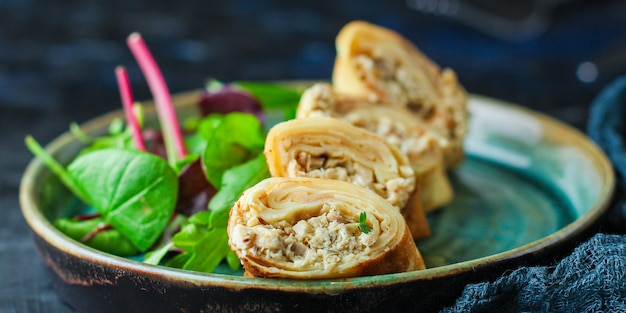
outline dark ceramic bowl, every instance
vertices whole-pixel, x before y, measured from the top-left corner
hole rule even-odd
[[[23,214],[33,231],[37,249],[61,298],[80,312],[279,312],[435,311],[452,303],[467,283],[490,279],[517,266],[539,264],[566,251],[590,232],[606,211],[614,188],[613,170],[605,155],[584,135],[570,127],[543,115],[493,99],[472,95],[470,101],[470,134],[466,142],[467,160],[450,174],[455,190],[455,200],[447,207],[428,216],[434,236],[417,242],[429,268],[422,271],[338,280],[306,281],[248,278],[232,275],[201,273],[151,265],[97,251],[71,239],[53,227],[52,220],[65,214],[76,201],[42,163],[35,159],[29,165],[23,178],[20,194]],[[82,146],[72,135],[65,133],[47,146],[47,151],[66,165]],[[180,118],[195,114],[194,104],[201,93],[191,92],[174,97]],[[112,118],[122,117],[122,112],[113,112],[82,125],[89,134],[103,134]],[[156,123],[155,112],[150,106],[147,110],[147,122]]]

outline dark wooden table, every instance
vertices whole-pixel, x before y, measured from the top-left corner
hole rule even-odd
[[[160,65],[172,92],[200,88],[210,76],[222,80],[329,79],[334,59],[334,37],[342,25],[353,19],[363,19],[398,30],[415,43],[438,64],[454,68],[468,91],[504,99],[547,113],[584,130],[589,103],[603,85],[616,76],[626,72],[626,62],[618,44],[626,39],[626,6],[619,1],[602,1],[596,7],[583,0],[580,8],[566,7],[553,18],[551,28],[542,36],[521,42],[506,41],[489,36],[454,20],[413,11],[404,1],[363,1],[357,6],[337,1],[317,1],[311,6],[296,5],[289,1],[250,0],[228,1],[217,4],[206,1],[35,1],[7,0],[0,3],[0,161],[0,312],[71,312],[71,308],[60,301],[45,274],[45,269],[35,250],[29,228],[21,216],[18,194],[21,176],[31,156],[23,144],[24,135],[31,134],[42,143],[47,143],[66,130],[71,122],[83,122],[100,114],[120,107],[114,76],[115,65],[125,65],[129,70],[137,99],[148,99],[150,95],[136,64],[125,44],[125,37],[135,30],[142,33]],[[596,65],[597,75],[590,71],[585,64]]]

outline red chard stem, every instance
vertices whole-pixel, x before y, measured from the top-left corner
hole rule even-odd
[[[122,66],[118,66],[115,71],[119,89],[122,102],[128,124],[131,130],[132,137],[135,148],[136,148],[142,151],[146,151],[146,147],[144,139],[143,140],[141,129],[134,112],[133,109],[134,100],[128,75],[126,69]]]
[[[154,99],[165,142],[167,154],[167,158],[170,164],[174,165],[177,160],[181,160],[185,158],[187,154],[179,124],[173,104],[170,93],[162,74],[152,55],[140,34],[135,32],[130,35],[127,39],[127,43],[140,67],[145,77]]]
[[[100,225],[99,225],[92,231],[84,236],[80,241],[84,243],[85,243],[92,239],[97,235],[100,233],[104,232],[104,231],[112,229],[112,226],[109,224],[102,224]]]

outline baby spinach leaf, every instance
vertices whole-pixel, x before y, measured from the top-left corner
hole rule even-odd
[[[197,241],[190,251],[190,256],[185,263],[183,267],[185,269],[199,271],[205,271],[212,272],[215,267],[222,261],[231,250],[228,244],[228,236],[225,228],[217,228],[209,229],[205,234],[201,240]]]
[[[233,270],[234,270],[240,267],[241,263],[241,262],[237,255],[231,250],[226,256],[226,260],[229,267]]]
[[[210,183],[218,189],[221,188],[222,175],[227,170],[234,166],[242,163],[257,155],[263,148],[265,140],[265,134],[262,129],[259,121],[253,116],[249,114],[234,112],[223,116],[222,120],[212,131],[207,141],[206,148],[203,155],[203,166],[207,177]]]
[[[188,154],[181,158],[177,159],[171,166],[175,171],[176,172],[180,174],[183,170],[193,163],[200,160],[200,155],[198,154]]]
[[[87,147],[83,148],[80,153],[81,154],[96,150],[114,147],[123,148],[133,148],[130,130],[124,131],[124,125],[122,119],[117,118],[112,120],[109,126],[109,130],[108,135],[93,137],[90,136],[83,131],[78,124],[74,123],[70,124],[70,131],[78,140],[87,145]]]
[[[116,229],[112,228],[97,233],[97,234],[83,243],[98,250],[120,256],[129,256],[138,254],[139,251],[132,242]],[[97,228],[106,223],[102,217],[85,220],[77,220],[70,218],[63,218],[55,220],[54,226],[68,236],[78,241],[83,241],[90,233],[94,232]]]
[[[166,262],[167,266],[197,271],[212,272],[224,259],[231,269],[235,270],[240,266],[240,262],[236,255],[232,252],[228,244],[227,227],[230,209],[245,190],[265,178],[270,177],[263,153],[258,153],[256,157],[244,163],[227,169],[222,178],[221,188],[209,203],[210,210],[199,212],[191,216],[188,221],[173,238],[173,246],[185,251]],[[166,255],[161,251],[162,255]]]
[[[189,218],[188,222],[173,238],[174,246],[183,250],[184,252],[169,260],[166,265],[194,271],[212,272],[221,261],[226,258],[230,267],[234,270],[239,267],[239,262],[235,255],[236,262],[232,262],[234,253],[230,249],[228,242],[228,238],[225,225],[217,227],[209,222],[213,213],[209,211],[204,211],[193,215]]]
[[[133,150],[110,148],[87,153],[77,158],[66,168],[68,172],[82,189],[91,205],[116,229],[125,236],[142,251],[146,251],[159,237],[171,216],[176,203],[178,187],[178,180],[175,172],[165,160],[149,153]]]
[[[212,136],[214,131],[220,124],[223,118],[223,115],[213,114],[202,118],[197,117],[188,119],[185,122],[185,129],[190,134],[185,137],[185,143],[190,153],[194,153],[199,155],[203,154],[206,148],[207,142]]]
[[[295,108],[299,103],[301,95],[301,91],[297,90],[297,89],[274,83],[269,83],[245,81],[238,81],[232,84],[250,93],[256,97],[260,101],[261,105],[264,109],[278,109]]]
[[[132,133],[130,127],[127,126],[121,118],[115,118],[110,122],[108,129],[108,135],[93,137],[84,132],[77,123],[70,123],[70,131],[78,140],[87,145],[79,154],[83,154],[91,151],[115,147],[120,148],[135,148],[132,139]],[[142,126],[144,122],[144,110],[142,105],[136,104],[132,108],[140,126]]]
[[[244,191],[264,179],[270,176],[266,161],[263,153],[259,153],[255,158],[243,164],[232,167],[225,172],[222,179],[222,187],[209,202],[209,209],[212,211],[211,222],[214,225],[226,226],[230,209],[239,198]]]
[[[156,244],[152,246],[152,249],[143,255],[143,262],[150,264],[156,265],[161,263],[163,259],[167,256],[169,252],[175,251],[173,248],[173,243],[172,239],[175,234],[180,231],[182,225],[186,224],[188,220],[187,216],[180,214],[174,214],[172,218],[164,230],[159,240]]]
[[[217,114],[211,114],[201,119],[198,124],[196,128],[196,133],[206,140],[208,140],[212,137],[215,130],[219,127],[223,120],[225,115]]]
[[[145,256],[143,262],[149,264],[156,265],[160,264],[161,261],[170,250],[173,246],[173,242],[170,242],[145,254]]]
[[[210,218],[212,214],[210,211],[204,211],[195,214],[189,217],[188,221],[191,223],[198,225],[211,226],[210,223]]]

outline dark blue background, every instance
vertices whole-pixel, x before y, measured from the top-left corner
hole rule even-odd
[[[43,274],[43,267],[36,254],[26,225],[19,212],[18,193],[19,180],[31,155],[23,146],[24,135],[31,133],[44,144],[68,129],[70,121],[80,122],[120,107],[114,72],[115,65],[124,65],[128,68],[136,99],[150,98],[147,86],[125,42],[126,36],[134,31],[141,32],[161,68],[172,92],[200,88],[210,76],[222,80],[329,79],[334,59],[334,36],[344,24],[355,19],[367,20],[396,30],[411,40],[427,55],[442,66],[453,68],[468,91],[503,99],[547,113],[581,129],[585,127],[588,105],[599,90],[617,75],[626,73],[626,1],[564,1],[548,17],[549,27],[541,34],[524,40],[496,37],[451,17],[414,10],[404,1],[293,1],[247,0],[227,1],[119,0],[47,1],[25,0],[0,0],[0,161],[0,279],[0,312],[55,312],[70,311],[59,300]],[[511,16],[524,11],[532,1],[501,1],[473,0],[473,4],[492,10],[502,16]],[[576,73],[586,61],[596,66],[597,76],[589,82],[582,81]],[[435,1],[409,0],[435,11],[440,10]]]

